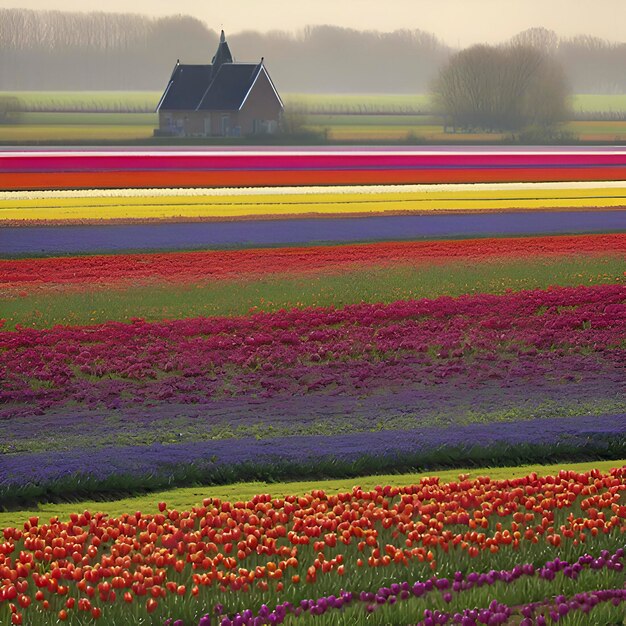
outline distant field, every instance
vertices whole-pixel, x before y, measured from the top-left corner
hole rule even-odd
[[[306,124],[313,126],[361,126],[380,125],[388,127],[391,126],[414,126],[439,125],[439,119],[433,115],[393,114],[345,114],[310,114],[306,115]]]
[[[162,92],[142,91],[22,91],[12,91],[10,92],[0,92],[0,96],[13,96],[19,98],[28,111],[82,111],[86,112],[101,111],[112,111],[147,112],[155,110]]]
[[[10,125],[0,126],[0,142],[30,142],[99,141],[109,140],[113,141],[146,139],[152,137],[154,125],[129,125],[77,124],[37,125],[30,124],[26,125]]]
[[[430,112],[430,97],[426,94],[316,94],[284,93],[283,99],[287,107],[298,112],[326,114],[369,114],[374,113],[424,115]],[[18,97],[29,111],[108,111],[149,112],[154,111],[161,95],[161,91],[91,91],[87,92],[43,91],[0,92],[0,96],[5,95]],[[576,112],[617,112],[626,113],[626,94],[580,94],[573,97],[573,107]]]
[[[68,114],[49,114],[61,118],[58,123],[32,123],[12,125],[0,125],[0,143],[92,141],[143,141],[151,138],[157,123],[149,114],[118,114],[121,119],[113,121],[114,114],[78,114],[72,123],[67,123]],[[507,140],[507,133],[445,133],[442,125],[428,124],[402,124],[392,116],[378,116],[378,120],[368,115],[370,123],[344,123],[331,117],[325,120],[316,115],[316,124],[305,126],[310,130],[322,133],[330,141],[418,142],[495,142]],[[579,121],[568,123],[564,128],[574,136],[584,141],[626,141],[626,122],[595,122]],[[96,120],[85,120],[90,115],[98,116]],[[111,124],[104,120],[111,115]]]
[[[100,125],[111,126],[134,126],[149,125],[154,128],[158,123],[158,116],[154,113],[147,113],[85,112],[30,112],[21,114],[20,125],[58,125],[71,126],[75,125],[86,126],[96,126]]]
[[[574,96],[573,109],[578,112],[613,112],[626,113],[626,94],[582,94]]]
[[[0,92],[0,96],[7,95],[19,98],[26,112],[22,113],[18,124],[0,125],[0,142],[11,143],[30,142],[109,141],[144,141],[151,137],[158,121],[154,111],[161,94],[153,91],[131,92],[96,91],[92,92],[47,92]],[[362,142],[465,142],[506,140],[508,134],[490,133],[446,133],[436,117],[430,113],[429,95],[421,94],[308,94],[287,93],[282,96],[288,110],[301,115],[306,129],[319,133],[331,141]],[[565,124],[564,130],[583,141],[626,141],[626,94],[608,95],[583,94],[574,96],[573,109],[582,119]]]
[[[330,141],[386,141],[464,142],[487,141],[495,142],[507,140],[509,133],[445,133],[442,125],[438,124],[402,124],[394,120],[392,115],[388,124],[386,116],[379,116],[370,123],[346,123],[340,118],[344,116],[329,116],[325,119],[320,116],[315,116],[316,124],[306,125],[310,130],[325,133]],[[618,121],[575,121],[565,124],[563,130],[582,141],[626,141],[626,122]]]
[[[313,113],[336,114],[378,113],[382,112],[392,114],[425,114],[430,113],[431,108],[429,95],[423,94],[285,94],[283,99],[286,106],[297,112]]]

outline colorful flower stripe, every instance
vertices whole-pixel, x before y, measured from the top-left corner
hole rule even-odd
[[[458,212],[522,210],[550,210],[604,208],[624,208],[626,204],[626,186],[620,187],[577,189],[523,189],[452,192],[448,191],[402,191],[384,192],[384,187],[375,193],[358,191],[333,193],[243,194],[188,195],[154,196],[146,189],[144,197],[100,196],[97,191],[90,197],[0,199],[0,225],[14,221],[52,221],[62,223],[92,220],[185,219],[194,218],[212,220],[258,217],[294,217],[312,215],[328,216],[391,213],[401,214],[451,211]]]
[[[232,279],[259,278],[269,274],[306,275],[312,273],[340,272],[377,267],[423,266],[453,262],[471,263],[524,258],[550,258],[583,255],[603,256],[608,255],[626,256],[626,233],[593,235],[470,239],[464,240],[384,243],[297,248],[272,248],[230,251],[213,251],[68,257],[13,260],[0,260],[0,285],[4,288],[49,285],[122,285],[127,282],[135,285],[155,281],[181,283]]]
[[[561,197],[595,196],[600,190],[615,194],[614,189],[623,189],[626,185],[626,181],[571,181],[561,182],[482,183],[448,184],[368,185],[337,185],[282,187],[240,188],[171,188],[149,189],[133,188],[111,189],[85,189],[14,191],[0,191],[0,200],[2,206],[13,207],[24,201],[28,204],[32,201],[62,199],[78,201],[87,198],[95,198],[105,200],[123,199],[129,202],[139,202],[146,196],[167,202],[170,197],[177,197],[183,202],[200,196],[218,200],[224,197],[254,196],[254,198],[268,196],[291,196],[306,197],[312,199],[330,194],[344,196],[368,194],[375,197],[388,194],[399,197],[407,193],[440,195],[444,199],[461,199],[465,197],[489,197],[494,195],[506,197],[513,194],[517,197],[532,198],[545,193],[556,194]]]
[[[122,391],[138,402],[159,398],[191,400],[195,397],[219,397],[234,394],[292,395],[321,388],[396,387],[399,376],[407,384],[431,384],[444,377],[488,380],[497,372],[500,378],[526,377],[535,372],[555,376],[564,358],[572,359],[567,374],[590,366],[585,351],[593,350],[597,367],[615,368],[626,356],[622,342],[626,332],[626,287],[619,284],[494,295],[482,295],[397,302],[389,305],[377,304],[350,305],[342,309],[298,309],[233,318],[199,318],[167,322],[122,324],[114,322],[92,327],[57,327],[45,330],[25,329],[0,333],[0,377],[5,381],[0,392],[0,402],[30,405],[30,409],[78,400],[123,405]]]
[[[0,229],[0,253],[7,255],[25,255],[29,256],[138,250],[179,250],[205,248],[271,246],[277,245],[308,244],[315,242],[352,242],[461,237],[580,233],[625,232],[626,228],[626,210],[595,210],[588,212],[533,212],[531,219],[525,212],[486,214],[387,216],[357,218],[313,219],[283,219],[229,222],[185,223],[124,225],[37,227]]]
[[[521,626],[544,626],[562,621],[568,614],[582,613],[587,616],[599,605],[610,603],[612,607],[619,607],[615,615],[621,617],[621,605],[626,602],[626,589],[608,589],[579,593],[571,598],[561,595],[557,596],[557,603],[550,607],[548,602],[529,603],[522,606],[509,606],[494,600],[485,609],[469,609],[453,612],[425,609],[422,618],[415,626],[431,626],[444,625],[449,623],[464,626],[479,626],[485,624],[495,626],[515,623]],[[298,622],[315,623],[315,617],[326,614],[334,609],[345,611],[346,607],[354,606],[355,594],[342,591],[327,598],[321,598],[316,602],[305,600],[296,606],[289,602],[284,602],[268,614],[263,610],[259,616],[251,617],[246,612],[233,618],[223,617],[219,626],[264,626],[268,624],[282,624],[286,619],[291,623],[293,618],[300,618]],[[408,583],[401,583],[399,595],[382,595],[362,593],[358,600],[365,602],[364,597],[375,596],[376,604],[370,603],[365,610],[369,613],[373,613],[377,606],[393,605],[399,600],[405,600],[424,596],[419,583],[407,587]],[[164,622],[164,626],[185,626],[185,621],[171,618]],[[211,626],[212,615],[208,613],[198,621],[198,626]],[[521,621],[510,622],[516,618]],[[442,594],[449,597],[453,594]]]
[[[237,170],[272,170],[277,171],[335,169],[357,169],[443,168],[569,167],[626,166],[626,151],[618,149],[599,152],[587,151],[565,152],[554,149],[548,152],[494,150],[477,152],[463,151],[434,152],[427,150],[378,151],[346,150],[341,152],[320,150],[306,152],[288,149],[272,151],[202,151],[186,152],[166,151],[161,152],[147,151],[82,151],[78,154],[65,152],[5,152],[0,154],[0,162],[4,172],[112,171],[191,170],[226,171]]]
[[[620,151],[604,152],[484,152],[367,152],[355,150],[347,152],[315,152],[273,151],[250,153],[237,152],[153,153],[84,152],[79,155],[64,153],[0,153],[0,189],[40,189],[134,187],[228,187],[333,184],[371,184],[535,181],[626,180],[626,153]]]
[[[274,498],[264,493],[247,502],[229,502],[209,497],[191,511],[177,511],[161,501],[155,514],[136,512],[114,518],[86,511],[63,522],[56,517],[44,524],[34,515],[21,529],[6,528],[0,546],[0,615],[12,624],[37,626],[70,618],[80,625],[102,618],[105,623],[128,623],[129,610],[137,619],[165,620],[174,614],[184,616],[178,624],[211,623],[211,616],[241,614],[239,624],[272,624],[267,598],[283,597],[285,614],[292,606],[314,614],[337,600],[346,581],[364,592],[363,600],[381,597],[380,611],[395,604],[391,597],[405,592],[420,598],[432,592],[446,597],[502,582],[532,576],[543,585],[570,579],[592,584],[596,576],[614,582],[623,570],[623,535],[626,517],[626,468],[616,468],[605,474],[595,470],[584,474],[562,471],[557,475],[493,481],[486,477],[442,484],[434,477],[406,487],[378,487],[368,492],[356,486],[351,492],[329,495],[318,489],[306,495]],[[610,590],[597,592],[588,602],[623,599]],[[521,610],[535,614],[543,597],[531,597]],[[411,585],[398,583],[379,588],[382,575],[388,580],[418,580]],[[334,599],[327,594],[326,603],[321,593],[334,587],[339,591]],[[585,543],[592,545],[593,556],[586,555]],[[529,586],[535,596],[545,588]],[[558,610],[566,599],[557,597]],[[493,612],[502,606],[498,603],[489,607]],[[484,565],[496,561],[498,568]]]
[[[501,582],[510,585],[522,578],[533,578],[552,582],[558,573],[563,572],[564,577],[576,580],[584,570],[601,571],[605,569],[623,572],[624,549],[620,548],[612,554],[605,550],[596,558],[588,554],[581,556],[572,564],[558,558],[537,569],[533,564],[525,563],[508,570],[492,570],[488,573],[472,572],[466,575],[459,571],[455,572],[453,579],[432,577],[424,581],[392,583],[375,591],[363,591],[359,593],[344,591],[314,600],[303,600],[297,606],[287,601],[278,605],[271,611],[262,608],[257,616],[250,608],[231,617],[222,616],[220,626],[254,626],[258,624],[281,624],[293,617],[310,618],[343,610],[350,605],[361,604],[368,613],[374,613],[378,607],[389,606],[415,598],[421,598],[439,592],[450,602],[464,592],[477,588],[488,587]],[[494,600],[487,610],[469,610],[454,614],[424,610],[425,621],[419,622],[419,626],[428,626],[430,618],[434,618],[434,624],[457,623],[466,626],[474,626],[478,624],[505,624],[514,614],[527,618],[545,607],[546,603],[532,603],[520,608],[510,608]],[[604,601],[611,601],[615,598],[626,603],[626,589],[607,591]],[[566,604],[566,598],[560,595],[558,605],[565,604],[561,617],[580,605]],[[211,626],[210,615],[208,614],[199,621],[199,626]],[[223,608],[219,605],[214,612],[217,616]],[[492,619],[501,612],[502,618]]]
[[[504,582],[509,585],[523,577],[531,577],[541,580],[553,581],[557,572],[563,572],[566,578],[576,579],[587,567],[599,572],[605,568],[619,572],[623,571],[624,549],[619,549],[611,556],[607,550],[596,560],[590,555],[583,555],[573,564],[558,559],[548,562],[538,570],[531,564],[518,565],[510,571],[492,571],[487,574],[473,572],[465,576],[460,572],[456,572],[453,580],[433,577],[425,581],[394,583],[375,592],[345,592],[315,600],[303,600],[296,606],[290,603],[283,603],[270,612],[263,610],[255,617],[249,609],[230,618],[222,617],[221,626],[254,626],[259,623],[282,624],[289,616],[310,618],[343,609],[350,604],[362,603],[367,613],[373,613],[379,607],[414,598],[421,598],[431,593],[441,592],[447,602],[452,602],[454,597],[465,591]],[[470,626],[477,624],[505,624],[513,615],[532,616],[542,603],[535,603],[513,609],[494,600],[486,610],[469,610],[454,615],[437,611],[424,610],[425,621],[419,622],[419,626],[452,622]],[[626,590],[609,590],[605,600],[619,599],[626,602]],[[559,605],[564,604],[565,610],[561,609],[561,617],[579,606],[565,604],[567,600],[560,595]],[[204,626],[201,619],[198,626]]]
[[[0,504],[19,503],[21,494],[37,503],[51,493],[74,498],[81,489],[109,492],[115,478],[135,489],[170,488],[173,483],[187,486],[200,480],[240,482],[242,476],[275,476],[330,475],[344,476],[356,472],[411,470],[416,467],[432,467],[437,464],[487,462],[500,464],[521,459],[523,463],[542,462],[559,454],[579,454],[584,457],[623,458],[626,447],[626,413],[561,418],[514,420],[503,422],[443,425],[402,430],[370,430],[332,435],[285,436],[261,438],[248,436],[226,439],[212,439],[181,444],[127,445],[100,445],[97,437],[78,447],[55,451],[3,454],[0,458]],[[56,432],[65,432],[69,425],[86,433],[87,440],[95,422],[106,420],[107,415],[94,409],[88,414],[69,411],[56,423],[47,416],[37,416],[33,421],[41,421],[43,431],[46,424],[61,426]],[[161,407],[152,407],[149,415],[131,415],[127,422],[121,422],[124,431],[132,434],[133,421],[157,429]],[[371,418],[372,427],[381,424],[386,414],[380,411]],[[179,419],[175,404],[167,415],[173,420]],[[253,429],[256,421],[249,419],[248,426]],[[254,471],[238,473],[242,468]]]
[[[525,604],[522,608],[512,607],[493,601],[487,609],[468,609],[460,613],[451,614],[444,611],[424,611],[424,618],[415,626],[429,626],[444,625],[450,623],[466,626],[478,626],[482,624],[493,626],[509,624],[511,616],[526,616],[519,622],[519,626],[544,626],[562,621],[569,615],[579,612],[587,616],[598,604],[609,603],[614,607],[620,607],[613,615],[621,617],[623,609],[621,605],[626,603],[626,589],[616,589],[597,590],[576,594],[573,598],[569,599],[562,595],[557,596],[557,604],[546,610],[546,602]]]
[[[275,171],[270,170],[228,171],[124,171],[98,172],[22,172],[6,174],[0,171],[0,190],[120,188],[209,187],[250,187],[316,185],[345,185],[439,183],[575,181],[626,181],[626,165],[609,167],[530,168],[445,169],[403,170],[319,170]]]

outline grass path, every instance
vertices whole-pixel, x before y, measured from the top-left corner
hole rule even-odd
[[[401,486],[417,482],[425,476],[432,476],[433,472],[424,473],[379,475],[345,479],[318,481],[300,481],[275,483],[255,482],[215,486],[180,488],[107,502],[85,501],[73,503],[39,505],[37,509],[0,513],[0,529],[21,526],[30,516],[37,515],[45,519],[55,516],[64,519],[74,512],[88,510],[92,512],[101,511],[113,516],[135,511],[148,512],[157,512],[157,502],[165,501],[170,509],[187,510],[194,506],[201,504],[203,498],[210,497],[232,501],[247,500],[260,493],[269,493],[277,497],[303,494],[315,489],[322,489],[330,493],[350,491],[356,484],[364,488],[372,488],[379,485]],[[435,472],[442,482],[451,482],[458,479],[459,474],[467,474],[474,477],[487,475],[495,480],[519,477],[535,472],[540,475],[548,475],[563,470],[584,472],[595,469],[605,472],[612,468],[626,465],[626,460],[600,461],[567,464],[535,465],[502,468],[465,470],[459,469]]]

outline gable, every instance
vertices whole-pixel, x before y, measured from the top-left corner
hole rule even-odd
[[[281,109],[285,109],[283,103],[271,79],[263,65],[260,72],[258,72],[246,95],[239,106],[240,111],[245,105],[254,103],[261,101],[265,104],[269,104],[273,103]]]

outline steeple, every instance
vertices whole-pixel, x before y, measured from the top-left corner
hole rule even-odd
[[[219,69],[223,63],[232,63],[233,59],[230,50],[226,41],[223,29],[221,32],[220,39],[217,50],[212,60],[212,78],[214,78],[219,70]]]

